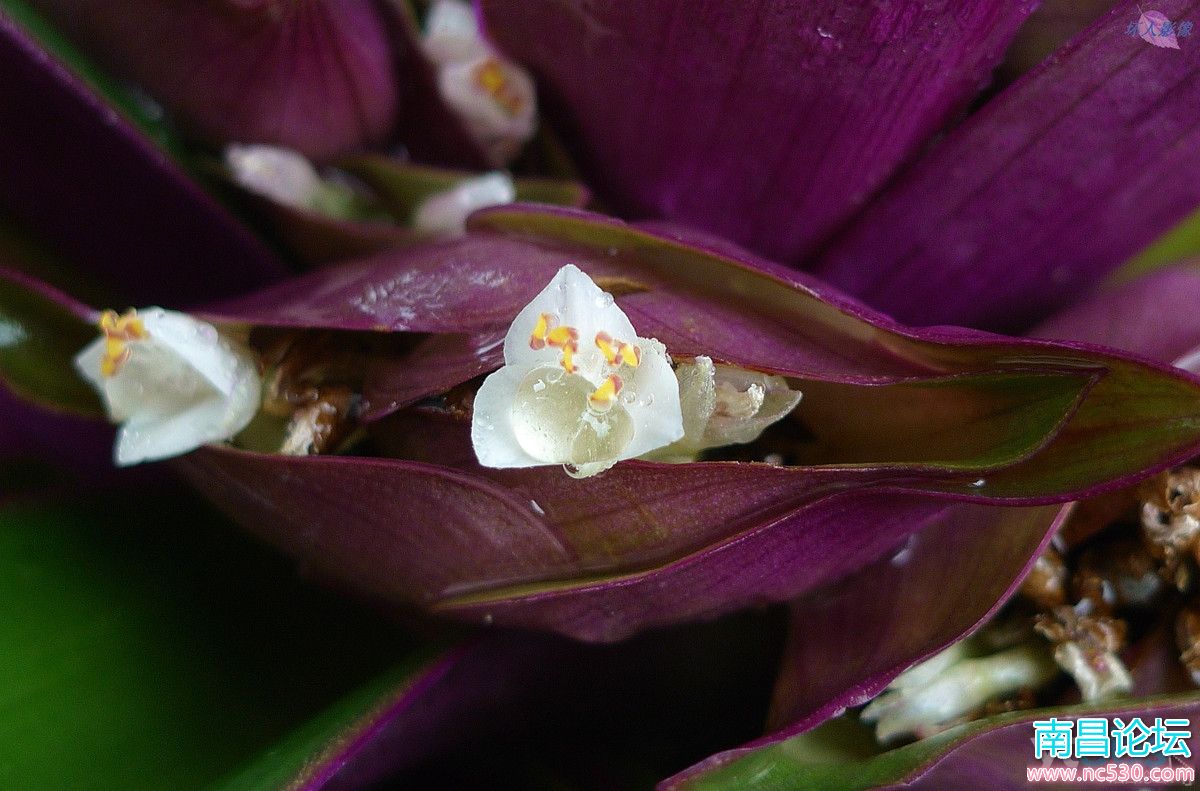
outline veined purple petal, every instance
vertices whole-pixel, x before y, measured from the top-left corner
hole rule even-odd
[[[1032,4],[1006,1],[865,4],[776,0],[732,4],[715,0],[604,5],[584,2],[480,0],[486,30],[502,49],[533,71],[550,116],[567,132],[591,181],[623,214],[691,223],[788,262],[804,256],[849,218],[950,114],[982,87]]]
[[[1139,13],[1135,2],[1124,2],[1032,72],[999,95],[929,152],[855,220],[853,227],[823,254],[815,269],[821,276],[904,322],[962,324],[1004,330],[1025,329],[1134,254],[1200,206],[1200,119],[1193,110],[1200,101],[1200,60],[1189,54],[1155,48],[1126,32]],[[1159,5],[1172,19],[1186,19],[1200,11],[1195,0],[1172,0]]]
[[[991,508],[962,504],[943,507],[927,527],[915,534],[892,555],[840,581],[792,603],[792,631],[772,703],[772,742],[809,729],[848,707],[859,705],[878,694],[902,670],[952,644],[987,621],[1018,588],[1034,561],[1069,512],[1070,506],[1045,506],[1038,508]]]
[[[1133,281],[1104,286],[1078,303],[1054,315],[1036,327],[1030,334],[1039,337],[1090,342],[1137,353],[1160,361],[1174,363],[1200,348],[1200,316],[1196,309],[1200,296],[1200,271],[1190,264],[1157,271]]]
[[[167,302],[187,303],[236,293],[260,286],[285,274],[284,265],[256,238],[205,193],[153,143],[101,99],[82,80],[44,50],[12,19],[0,12],[0,124],[0,204],[85,271],[111,282],[131,303]]]
[[[187,126],[211,143],[253,142],[283,145],[322,159],[365,144],[383,142],[391,132],[398,113],[397,76],[389,31],[377,5],[369,0],[291,2],[282,0],[198,2],[149,0],[115,4],[99,0],[35,0],[34,5],[45,10],[56,23],[120,75],[137,82]]]

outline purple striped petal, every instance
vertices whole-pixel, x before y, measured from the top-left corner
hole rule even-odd
[[[42,238],[52,241],[58,251],[93,275],[113,283],[122,297],[136,304],[171,301],[181,304],[237,293],[260,286],[285,274],[284,265],[257,239],[205,193],[151,141],[108,105],[78,76],[44,50],[10,16],[0,13],[0,134],[0,203]]]
[[[667,219],[696,225],[788,262],[803,257],[846,221],[953,111],[980,89],[1032,4],[1005,1],[857,4],[776,0],[731,4],[717,0],[604,5],[581,1],[479,2],[488,34],[511,56],[533,70],[549,115],[560,123],[594,185],[626,215]]]
[[[856,219],[854,226],[822,255],[815,270],[828,280],[905,322],[959,324],[1009,330],[1026,328],[1137,252],[1200,206],[1200,118],[1193,109],[1200,103],[1200,60],[1189,54],[1155,48],[1127,32],[1128,23],[1137,22],[1137,4],[1126,1],[979,111],[920,160]],[[1200,12],[1196,0],[1170,0],[1159,7],[1173,19],[1185,19]]]
[[[1033,562],[1069,513],[1071,507],[1003,508],[957,505],[944,507],[929,526],[913,536],[892,555],[836,583],[792,603],[792,629],[772,707],[770,740],[778,740],[808,729],[847,708],[862,704],[880,692],[904,669],[948,646],[986,622],[1018,588]]]
[[[259,0],[252,2],[202,2],[145,0],[115,4],[99,0],[35,0],[34,5],[44,10],[59,26],[119,75],[138,83],[192,131],[210,143],[253,142],[279,144],[321,159],[367,144],[384,142],[391,132],[397,116],[399,91],[388,26],[377,5],[369,0],[290,2]]]
[[[1089,342],[1137,353],[1162,362],[1175,363],[1200,348],[1200,316],[1196,311],[1200,293],[1200,272],[1194,266],[1186,265],[1161,270],[1130,282],[1107,285],[1076,304],[1041,323],[1029,334],[1039,337]]]

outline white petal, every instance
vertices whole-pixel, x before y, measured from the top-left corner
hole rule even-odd
[[[511,203],[515,198],[515,187],[510,176],[500,171],[465,180],[452,189],[432,195],[420,204],[414,216],[413,226],[419,230],[430,233],[458,234],[463,231],[467,217],[474,211],[490,206]]]
[[[556,317],[558,324],[575,327],[579,333],[580,357],[601,358],[594,344],[596,335],[601,329],[617,339],[632,342],[636,337],[636,332],[624,313],[616,304],[612,296],[603,291],[575,265],[569,264],[562,267],[546,287],[518,314],[505,338],[504,355],[506,364],[526,367],[559,362],[561,351],[550,347],[534,350],[530,348],[530,335],[541,313],[548,313]],[[603,378],[602,369],[598,367],[593,371],[583,364],[587,360],[578,360],[584,375],[598,385]]]
[[[185,314],[154,307],[139,312],[151,342],[163,345],[189,365],[219,392],[227,396],[232,392],[240,378],[244,376],[249,361],[246,355],[235,350],[231,343],[222,337],[215,327]]]
[[[321,178],[312,165],[303,155],[289,149],[265,145],[234,145],[226,147],[225,160],[235,179],[242,187],[280,203],[302,209],[312,208],[322,188]]]
[[[469,59],[480,55],[487,51],[487,45],[480,35],[474,10],[469,3],[458,0],[437,0],[431,7],[426,18],[423,46],[428,57],[436,63],[444,63]]]
[[[621,395],[621,401],[633,419],[635,428],[634,438],[619,458],[623,459],[634,458],[677,441],[685,435],[681,410],[679,384],[662,344],[654,339],[637,339],[642,351],[640,364],[635,368]]]
[[[471,433],[473,447],[481,465],[496,468],[516,468],[546,465],[547,461],[537,459],[529,455],[517,440],[513,427],[512,413],[517,387],[526,372],[511,366],[506,366],[486,377],[474,399]]]

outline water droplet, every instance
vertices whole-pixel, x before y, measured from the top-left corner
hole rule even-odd
[[[492,613],[485,613],[482,617],[482,623],[485,625],[491,625],[494,621],[494,617]]]
[[[647,394],[640,402],[642,406],[647,407],[651,406],[654,402],[653,394]]]
[[[545,511],[536,500],[530,500],[531,507],[534,512],[540,515],[545,515]]]
[[[828,39],[833,37],[833,34],[823,27],[819,26],[817,28],[817,32],[820,37]]]
[[[986,479],[980,478],[970,483],[970,486],[974,488],[982,488],[986,483]]]
[[[545,380],[540,379],[533,383],[532,388],[535,393],[539,393],[544,390],[547,386]]]
[[[620,398],[621,402],[626,405],[632,405],[636,400],[636,394],[630,389],[626,389],[621,393]]]

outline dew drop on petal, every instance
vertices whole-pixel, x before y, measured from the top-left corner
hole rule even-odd
[[[624,407],[615,405],[603,414],[588,408],[588,397],[596,388],[582,376],[561,374],[552,380],[547,375],[553,368],[543,367],[528,373],[518,385],[511,413],[514,436],[524,451],[534,458],[548,463],[563,462],[578,465],[615,459],[633,437],[633,423]],[[546,385],[539,390],[536,386],[539,382]]]

